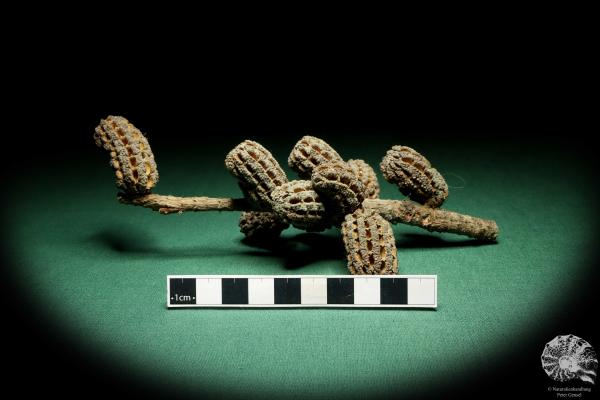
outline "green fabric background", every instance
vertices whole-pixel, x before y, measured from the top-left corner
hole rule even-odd
[[[550,309],[573,294],[591,245],[596,197],[588,185],[589,176],[572,153],[538,142],[521,147],[514,143],[485,146],[447,143],[442,147],[426,140],[363,144],[349,137],[332,143],[345,158],[363,158],[375,168],[391,144],[415,145],[445,175],[451,188],[446,209],[497,220],[501,230],[499,244],[482,245],[461,236],[429,233],[414,227],[395,226],[400,274],[438,274],[438,311],[404,310],[302,309],[269,310],[203,309],[166,310],[166,277],[170,274],[346,274],[342,243],[337,230],[311,235],[291,228],[284,232],[284,247],[276,253],[244,244],[237,226],[238,213],[216,212],[163,216],[142,208],[118,204],[107,154],[93,147],[69,160],[26,172],[12,190],[6,224],[16,281],[34,290],[33,309],[56,322],[54,327],[81,352],[110,361],[115,369],[147,381],[173,385],[179,392],[202,390],[246,397],[260,397],[274,394],[301,397],[355,396],[384,394],[391,390],[416,393],[446,381],[459,380],[486,363],[510,353],[511,345],[552,315]],[[161,178],[155,193],[239,197],[237,186],[222,165],[229,144],[214,144],[201,148],[154,148]],[[283,165],[296,136],[275,143],[264,142]],[[383,198],[402,198],[401,193],[379,176]]]

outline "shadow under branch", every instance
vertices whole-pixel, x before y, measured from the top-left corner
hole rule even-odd
[[[316,262],[326,260],[338,260],[345,263],[346,256],[343,242],[338,232],[314,233],[303,233],[290,236],[280,236],[262,239],[243,238],[239,240],[247,249],[239,251],[240,255],[245,256],[278,258],[285,269],[298,269]],[[212,247],[208,244],[189,247],[161,247],[152,234],[139,228],[127,227],[116,227],[102,230],[89,236],[87,240],[119,254],[145,257],[178,258],[195,258],[227,256],[232,254],[232,250]],[[462,240],[448,240],[435,234],[418,234],[409,233],[400,235],[396,242],[399,253],[406,249],[431,249],[475,247],[490,244],[472,239]]]

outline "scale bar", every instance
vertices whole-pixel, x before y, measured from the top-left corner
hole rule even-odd
[[[359,276],[337,275],[168,275],[167,280],[167,308],[243,307],[248,308],[333,307],[338,308],[352,307],[369,308],[437,308],[437,275],[387,275],[383,276],[363,275]]]

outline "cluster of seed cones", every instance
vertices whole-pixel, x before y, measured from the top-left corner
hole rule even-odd
[[[380,190],[375,171],[363,160],[345,160],[327,143],[317,137],[305,136],[294,146],[288,159],[289,166],[302,179],[289,181],[282,169],[269,151],[256,142],[246,140],[234,148],[227,156],[225,162],[226,168],[237,178],[244,195],[263,211],[243,212],[240,219],[240,229],[247,237],[264,238],[278,235],[290,225],[308,231],[320,231],[333,226],[341,228],[347,255],[349,271],[354,274],[394,274],[398,272],[395,240],[390,223],[376,213],[362,207],[363,200],[378,198]],[[413,200],[430,207],[436,207],[442,204],[448,194],[447,186],[443,178],[424,157],[411,148],[395,145],[383,159],[380,166],[386,180],[396,184],[404,194]]]
[[[353,274],[396,274],[398,270],[397,252],[391,224],[372,208],[364,207],[365,201],[378,198],[380,190],[375,171],[363,160],[345,160],[329,145],[317,137],[305,136],[294,146],[288,159],[289,167],[299,175],[299,180],[290,180],[270,152],[257,142],[246,140],[231,150],[225,158],[225,167],[238,181],[239,186],[252,211],[242,211],[239,224],[242,233],[255,240],[270,240],[291,225],[299,229],[316,232],[332,227],[340,227],[347,255],[349,271]],[[118,186],[126,195],[137,196],[148,194],[158,181],[158,173],[150,147],[145,137],[123,117],[110,116],[100,122],[94,134],[97,145],[109,151]],[[388,182],[396,184],[404,195],[432,211],[443,203],[448,195],[448,188],[444,179],[425,157],[409,147],[395,145],[386,154],[380,164],[381,171]]]

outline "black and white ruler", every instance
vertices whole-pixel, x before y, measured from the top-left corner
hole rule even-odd
[[[263,307],[267,308],[294,307],[350,307],[373,308],[437,308],[437,275],[387,275],[383,276],[363,275],[359,276],[339,275],[168,275],[167,280],[167,306],[171,308],[192,307]]]

